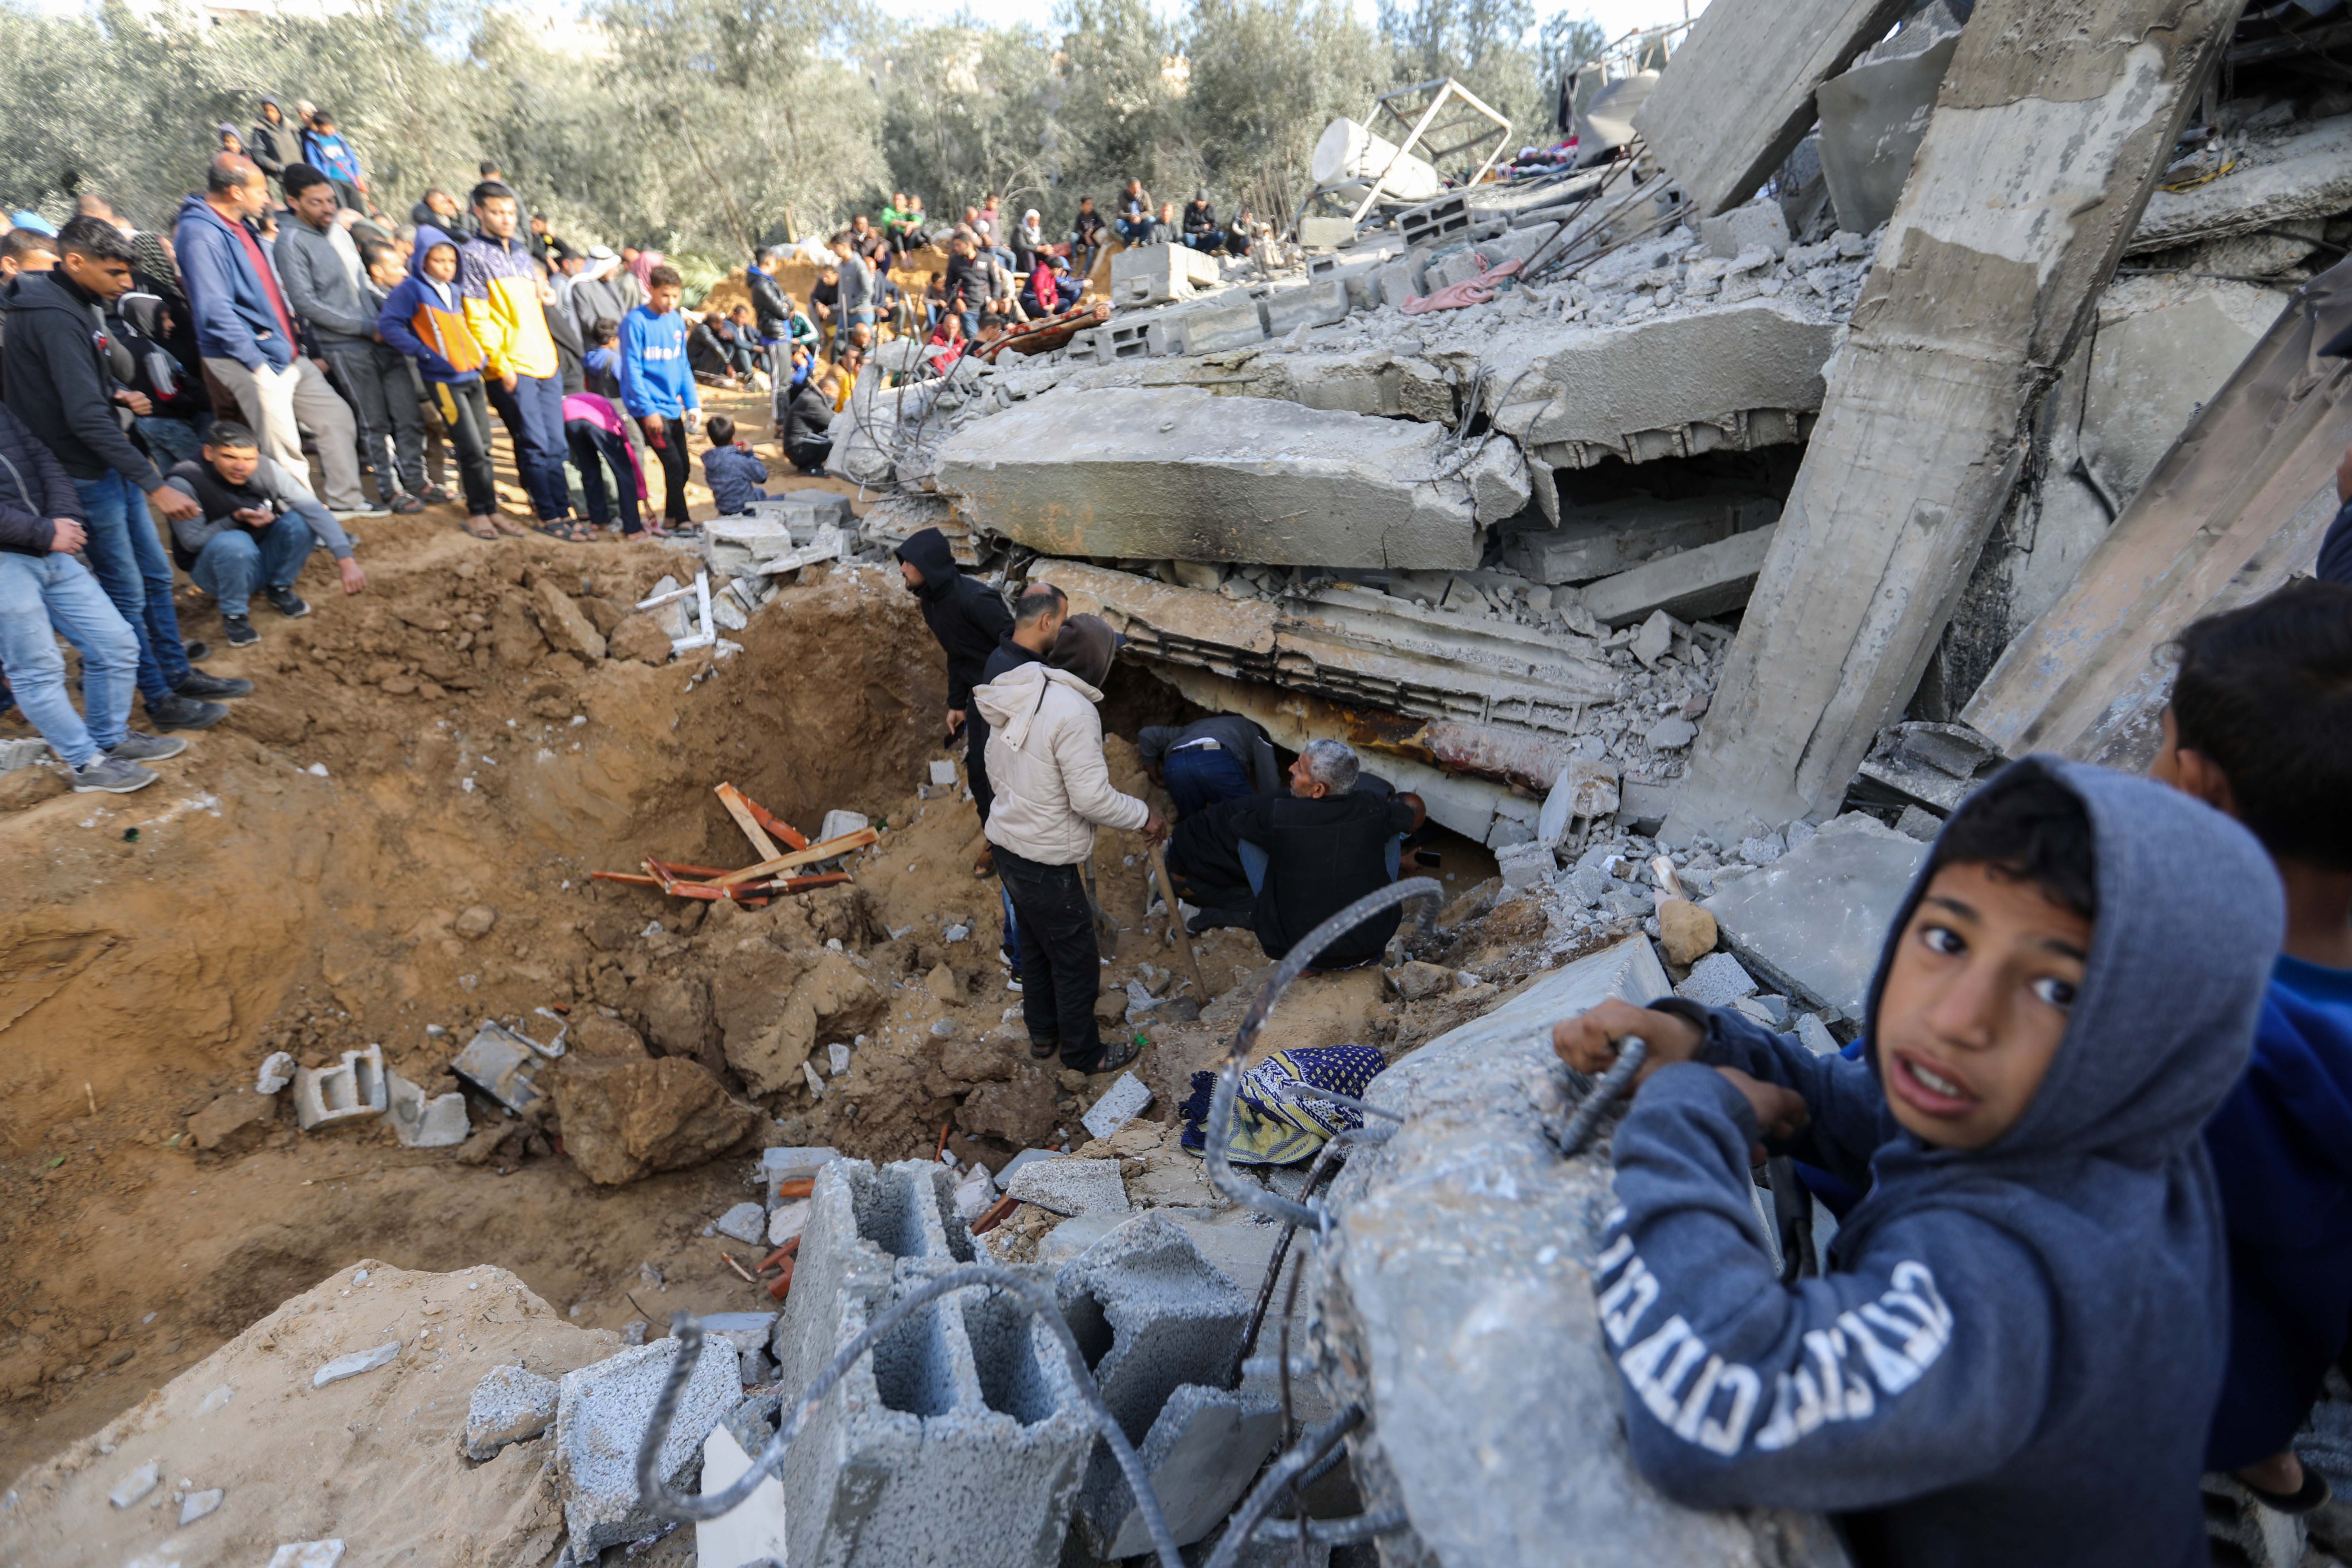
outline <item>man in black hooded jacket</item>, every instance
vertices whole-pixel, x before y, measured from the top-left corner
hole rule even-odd
[[[285,168],[302,162],[299,128],[286,120],[275,95],[266,94],[261,95],[257,118],[247,139],[247,155],[273,181],[281,180]]]
[[[1000,595],[982,581],[963,575],[955,563],[948,540],[937,528],[926,528],[911,535],[895,552],[908,589],[919,595],[924,618],[946,655],[948,680],[948,738],[957,739],[965,725],[971,691],[981,681],[987,659],[1012,634],[1014,620]]]

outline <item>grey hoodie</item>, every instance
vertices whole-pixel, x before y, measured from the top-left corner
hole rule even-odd
[[[366,279],[355,243],[342,227],[331,225],[323,233],[296,216],[281,225],[275,257],[288,307],[296,319],[308,325],[320,344],[373,342],[382,300]]]
[[[2039,757],[2085,804],[2095,837],[2098,910],[2084,984],[2049,1074],[2017,1124],[1981,1151],[1937,1150],[1902,1131],[1883,1099],[1875,1055],[1820,1057],[1732,1012],[1671,1005],[1707,1026],[1700,1061],[1664,1068],[1643,1085],[1614,1140],[1618,1211],[1592,1276],[1602,1325],[1625,1382],[1627,1435],[1642,1471],[1676,1500],[1703,1506],[1779,1505],[1843,1513],[1859,1563],[2022,1568],[2189,1568],[2208,1560],[2198,1486],[2205,1434],[2223,1367],[2227,1303],[2218,1196],[2198,1131],[2242,1068],[2284,920],[2276,876],[2252,836],[2217,813],[2160,784]],[[1705,1062],[1732,1066],[1802,1094],[1812,1121],[1784,1151],[1868,1192],[1833,1238],[1827,1276],[1779,1285],[1754,1208],[1748,1151],[1758,1126],[1745,1099]],[[1870,996],[1871,1033],[1895,942],[1937,864],[1932,855],[1890,931]]]

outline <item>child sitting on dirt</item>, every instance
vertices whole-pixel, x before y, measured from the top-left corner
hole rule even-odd
[[[1952,815],[1892,928],[1870,995],[1864,1053],[1822,1057],[1737,1013],[1668,997],[1646,1008],[1612,1001],[1554,1028],[1554,1047],[1573,1068],[1599,1073],[1630,1036],[1649,1047],[1633,1104],[1613,1137],[1617,1208],[1591,1276],[1602,1331],[1624,1380],[1626,1435],[1643,1475],[1683,1503],[1820,1510],[1838,1514],[1857,1563],[2193,1564],[2207,1558],[2199,1487],[2206,1422],[2221,1377],[2228,1304],[2221,1212],[2198,1132],[2243,1066],[2284,919],[2276,882],[2250,833],[2148,780],[2038,757],[2004,770]],[[1751,1168],[1769,1147],[1870,1189],[1830,1244],[1824,1274],[1783,1284],[1757,1217]]]
[[[705,426],[710,446],[703,460],[706,479],[719,515],[741,515],[751,513],[754,500],[769,499],[760,488],[769,479],[765,466],[752,451],[749,442],[738,439],[733,421],[726,416],[711,416]]]
[[[2245,824],[2267,849],[2286,895],[2287,926],[2256,1031],[2251,1064],[2204,1131],[2225,1214],[2231,1282],[2229,1363],[2206,1448],[2209,1468],[2230,1472],[2266,1504],[2286,1513],[2307,1514],[2330,1500],[2326,1479],[2300,1464],[2290,1445],[2352,1334],[2352,585],[2309,581],[2187,627],[2153,776]]]

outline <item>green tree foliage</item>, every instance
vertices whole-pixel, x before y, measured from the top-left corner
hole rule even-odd
[[[488,158],[569,237],[739,258],[750,245],[824,233],[897,190],[919,191],[939,215],[997,191],[1013,212],[1034,205],[1058,230],[1087,193],[1106,204],[1131,174],[1162,199],[1181,201],[1204,184],[1222,212],[1276,189],[1302,195],[1309,150],[1331,117],[1366,115],[1376,93],[1451,72],[1514,119],[1517,141],[1539,135],[1560,62],[1593,52],[1598,32],[1558,16],[1538,31],[1530,0],[1384,0],[1381,30],[1360,24],[1345,0],[1193,0],[1171,20],[1150,0],[1062,0],[1055,35],[954,21],[917,28],[885,25],[852,0],[601,0],[592,15],[602,47],[555,47],[521,14],[438,0],[364,0],[353,13],[318,20],[277,15],[206,26],[168,6],[135,13],[118,0],[82,18],[0,3],[0,204],[64,216],[78,194],[100,193],[142,226],[166,227],[182,196],[200,186],[216,121],[249,128],[262,90],[329,108],[364,159],[378,204],[399,218],[429,184],[463,195]]]

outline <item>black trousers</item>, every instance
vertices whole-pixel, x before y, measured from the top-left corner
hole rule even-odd
[[[1105,1053],[1094,1010],[1100,985],[1100,958],[1089,904],[1078,867],[1034,862],[998,846],[991,846],[995,864],[1020,925],[1024,1018],[1033,1043],[1056,1043],[1062,1065],[1082,1072],[1091,1072]]]
[[[688,448],[685,424],[682,418],[666,418],[664,423],[664,442],[658,447],[647,443],[650,454],[658,458],[666,482],[665,515],[671,524],[683,524],[691,521],[686,492],[691,460]]]

